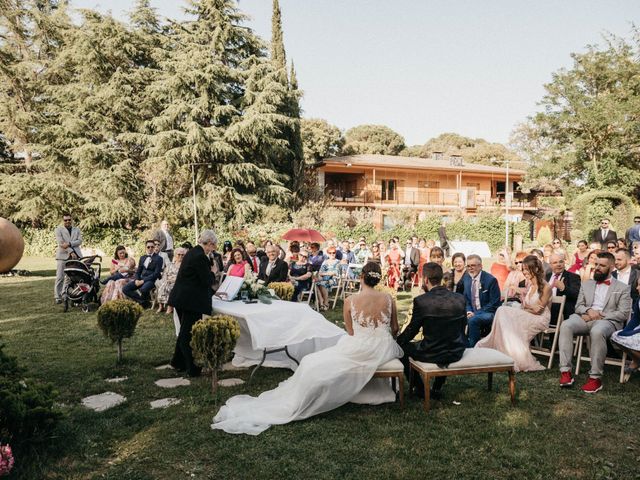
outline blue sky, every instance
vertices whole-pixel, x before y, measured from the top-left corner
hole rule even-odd
[[[294,60],[303,96],[304,117],[324,118],[344,130],[365,123],[387,125],[405,137],[407,145],[420,144],[443,132],[453,132],[498,142],[506,142],[515,125],[537,110],[537,103],[544,94],[543,86],[559,68],[571,66],[570,52],[582,52],[587,44],[603,44],[602,36],[605,31],[630,38],[632,25],[640,20],[640,1],[546,0],[440,0],[280,0],[287,57]],[[239,0],[239,8],[253,18],[248,24],[265,40],[270,39],[271,0]],[[118,18],[126,18],[125,12],[132,8],[133,0],[71,0],[74,6],[110,11]],[[180,1],[151,0],[161,16],[183,18]]]

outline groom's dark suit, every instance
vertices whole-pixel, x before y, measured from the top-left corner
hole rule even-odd
[[[396,340],[406,354],[402,359],[407,377],[409,373],[409,358],[424,362],[435,363],[439,365],[447,365],[461,359],[466,347],[467,343],[464,333],[466,322],[466,303],[463,295],[451,292],[444,287],[439,286],[432,288],[429,292],[414,298],[411,322]],[[423,340],[415,342],[412,341],[421,328],[423,332]],[[434,388],[439,388],[444,382],[445,377],[437,377]],[[417,378],[418,391],[423,391],[421,380]]]

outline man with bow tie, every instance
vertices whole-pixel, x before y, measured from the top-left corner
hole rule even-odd
[[[607,351],[607,340],[616,331],[622,329],[631,312],[631,300],[628,286],[612,277],[615,260],[614,256],[608,252],[600,252],[597,257],[593,280],[588,280],[583,283],[579,293],[574,313],[560,326],[559,341],[560,367],[561,374],[560,387],[571,387],[574,382],[572,373],[573,337],[577,335],[589,335],[591,342],[590,348],[591,368],[588,381],[583,385],[582,390],[586,393],[596,393],[602,389],[602,378]]]
[[[146,254],[140,257],[136,273],[131,282],[127,283],[122,290],[123,294],[130,299],[143,305],[149,302],[149,293],[155,285],[156,280],[160,279],[163,265],[163,259],[155,252],[155,244],[154,240],[146,240]]]

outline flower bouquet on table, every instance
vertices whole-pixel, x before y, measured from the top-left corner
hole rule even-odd
[[[249,271],[245,274],[243,285],[240,289],[240,298],[245,299],[258,299],[261,303],[270,304],[271,300],[275,298],[262,280],[259,280],[253,272]]]
[[[14,459],[10,445],[4,445],[0,444],[0,477],[7,475],[10,473],[14,465]]]

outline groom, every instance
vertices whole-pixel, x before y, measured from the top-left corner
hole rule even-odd
[[[439,264],[430,262],[423,266],[423,287],[426,293],[415,298],[413,304],[412,318],[408,326],[398,338],[397,342],[406,354],[402,359],[406,376],[410,375],[409,358],[422,362],[434,363],[442,367],[461,359],[465,350],[467,343],[464,333],[466,322],[466,303],[463,295],[451,292],[446,287],[442,286],[443,270]],[[441,389],[447,377],[436,377],[431,388],[431,398],[441,398]],[[419,396],[423,395],[424,387],[420,377],[416,376],[416,392]],[[415,342],[412,341],[421,328],[423,333],[423,340]]]

